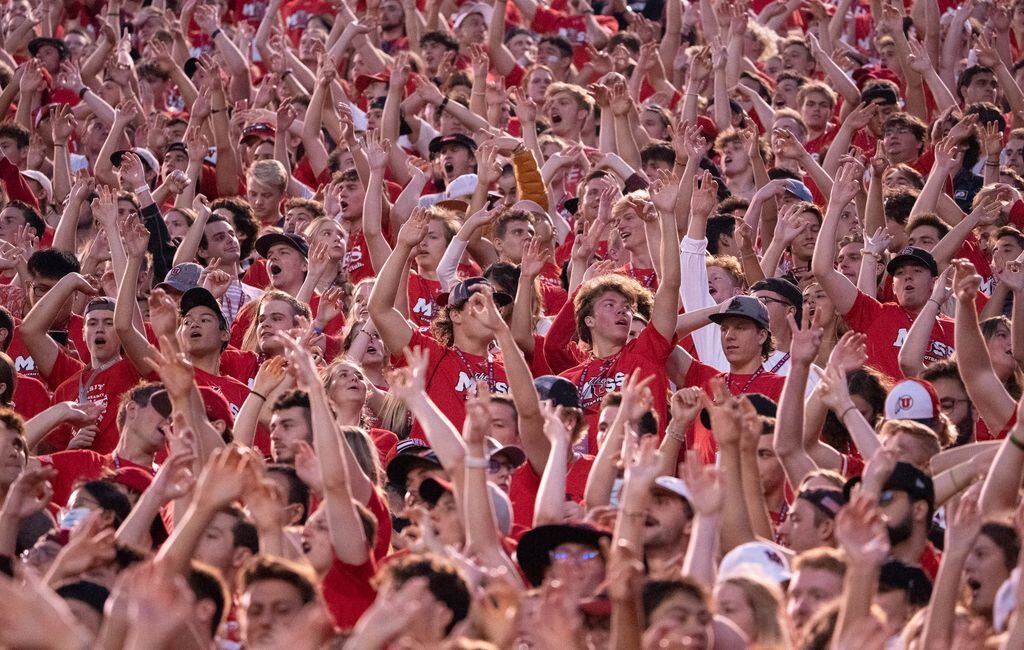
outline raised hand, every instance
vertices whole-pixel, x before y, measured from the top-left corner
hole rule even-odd
[[[571,434],[564,424],[562,419],[563,409],[561,406],[553,407],[549,401],[543,401],[540,405],[541,413],[545,421],[543,432],[548,441],[554,446],[561,442],[568,446],[570,443]]]
[[[174,301],[163,289],[157,288],[152,291],[148,300],[150,317],[150,323],[157,337],[165,337],[169,340],[174,340],[178,319],[178,310]]]
[[[143,166],[141,159],[133,152],[126,152],[122,158],[119,173],[122,182],[127,184],[130,188],[139,188],[145,186],[147,183]]]
[[[520,273],[526,277],[530,278],[534,278],[538,277],[545,267],[551,254],[550,248],[542,243],[539,238],[535,236],[529,241],[525,245],[520,265]]]
[[[680,465],[680,475],[691,494],[691,504],[696,512],[702,516],[714,516],[720,512],[723,504],[724,496],[720,478],[719,470],[716,466],[703,464],[696,453],[689,453],[686,458],[684,463]]]
[[[199,478],[196,488],[197,498],[206,505],[219,509],[227,506],[240,498],[249,481],[249,467],[252,462],[252,456],[246,453],[238,446],[229,446],[215,450],[207,462]]]
[[[873,500],[863,495],[858,494],[845,506],[841,509],[836,518],[836,537],[840,546],[854,564],[858,566],[881,566],[889,556],[890,544],[885,522],[877,505]]]
[[[718,203],[718,183],[712,176],[709,171],[705,170],[699,178],[699,183],[697,175],[693,179],[693,185],[691,197],[691,216],[696,216],[705,219],[713,213]]]
[[[430,220],[430,214],[421,208],[417,207],[413,211],[409,219],[402,225],[397,238],[397,243],[402,244],[411,249],[416,247],[425,238]]]
[[[831,195],[829,201],[830,206],[834,205],[843,208],[851,202],[862,189],[861,178],[857,176],[857,171],[855,166],[851,164],[847,164],[840,167],[833,184]]]
[[[1016,295],[1024,290],[1024,255],[1015,259],[1007,262],[1000,268],[997,266],[994,273],[1000,284],[1004,284]]]
[[[366,141],[366,146],[364,152],[371,170],[382,172],[387,165],[391,144],[390,140],[382,137],[381,132],[377,131],[375,136],[373,132],[367,134]]]
[[[790,354],[794,363],[812,364],[818,353],[823,336],[823,329],[815,323],[811,323],[809,318],[804,317],[801,326],[797,326],[795,319],[792,314],[787,314],[787,321],[791,334]]]
[[[973,487],[962,497],[956,509],[951,525],[947,526],[946,532],[944,552],[949,554],[963,556],[968,554],[979,534],[984,520],[984,514],[980,506],[978,493]]]
[[[866,253],[871,253],[876,256],[887,250],[893,239],[892,235],[884,225],[876,229],[873,235],[864,234],[864,240],[863,251]]]
[[[196,458],[195,454],[189,450],[185,449],[176,451],[166,459],[157,472],[149,489],[153,491],[158,496],[161,503],[167,503],[185,496],[195,488],[196,478],[192,471]]]
[[[109,187],[100,185],[96,187],[97,198],[93,199],[91,204],[92,212],[95,218],[111,232],[116,230],[117,209],[116,202],[116,195]]]
[[[973,264],[966,260],[962,259],[956,259],[950,263],[956,268],[953,282],[955,295],[957,296],[958,300],[964,303],[974,301],[980,289],[982,279],[976,270]]]
[[[24,469],[11,485],[2,506],[2,511],[20,521],[33,515],[49,505],[53,495],[53,489],[50,481],[57,476],[57,471],[49,466],[43,466],[33,469]]]
[[[712,398],[706,394],[702,395],[703,407],[707,409],[710,417],[712,433],[714,438],[720,447],[736,445],[740,442],[742,427],[739,399],[731,394],[727,388],[724,377],[711,378],[710,385],[712,392]]]
[[[787,245],[791,244],[794,241],[807,229],[808,223],[804,220],[799,219],[803,207],[799,204],[794,204],[789,207],[780,215],[776,224],[774,235]]]
[[[670,407],[671,422],[676,423],[682,426],[686,426],[695,419],[700,411],[703,407],[701,396],[703,392],[702,388],[694,387],[681,388],[674,393],[671,398]]]
[[[396,369],[389,377],[390,392],[394,393],[396,397],[405,401],[424,393],[429,355],[429,351],[417,346],[411,349],[407,348],[403,351],[406,361],[406,367]]]
[[[651,201],[660,213],[670,215],[675,212],[676,204],[676,198],[679,194],[679,180],[667,172],[665,172],[651,184],[650,191]]]
[[[122,224],[121,232],[126,254],[131,258],[140,258],[144,257],[147,251],[150,238],[150,231],[136,218],[131,218]]]

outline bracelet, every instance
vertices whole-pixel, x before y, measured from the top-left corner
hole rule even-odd
[[[852,405],[845,409],[840,416],[840,422],[844,422],[846,414],[851,410],[856,410],[856,406]]]
[[[487,469],[489,466],[489,460],[483,457],[475,457],[467,456],[464,460],[465,467],[468,469]]]
[[[621,512],[624,516],[632,518],[635,517],[646,517],[647,514],[646,511],[639,511],[631,512],[624,510]]]
[[[254,390],[253,390],[249,392],[251,393],[249,394],[254,395],[261,399],[264,403],[267,399],[267,397],[266,396]]]
[[[222,107],[224,108],[216,109],[212,109],[211,107],[210,113],[213,114],[226,111],[228,107]]]
[[[136,194],[140,194],[148,192],[150,192],[150,189],[147,184],[134,189],[133,192]]]
[[[223,33],[223,30],[220,28],[216,28],[211,34],[211,40],[216,40],[217,36]]]
[[[90,91],[90,87],[85,86],[78,92],[79,100],[83,99],[85,94]]]
[[[673,430],[667,430],[666,433],[671,439],[677,442],[686,443],[686,438],[685,433]]]
[[[940,308],[941,310],[941,303],[935,299],[933,298],[929,298],[927,302],[934,302],[939,310]]]
[[[450,100],[449,96],[445,96],[443,100],[440,104],[438,108],[438,114],[439,114],[443,113],[446,107]]]
[[[318,335],[323,333],[324,329],[325,328],[318,326],[320,325],[315,325],[311,328],[313,332]]]
[[[999,162],[997,161],[990,161],[986,160],[985,165],[986,166],[1000,167],[999,166]]]
[[[1012,433],[1007,436],[1012,445],[1018,448],[1019,450],[1024,451],[1024,443],[1014,435]]]

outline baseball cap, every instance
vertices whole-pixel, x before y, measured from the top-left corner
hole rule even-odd
[[[211,422],[219,420],[224,422],[228,428],[233,427],[233,416],[228,402],[224,395],[213,387],[203,386],[198,387],[204,406],[205,415]],[[154,393],[150,399],[150,405],[164,417],[170,417],[172,410],[170,397],[166,390],[161,390]]]
[[[750,287],[750,293],[752,294],[757,291],[770,291],[780,295],[792,305],[797,311],[798,316],[796,319],[799,324],[800,319],[799,315],[802,311],[803,297],[798,287],[793,283],[785,279],[777,277],[771,277],[759,281]]]
[[[907,493],[911,502],[921,500],[925,501],[934,508],[935,501],[933,483],[931,478],[919,469],[909,463],[897,462],[890,476],[883,486],[883,491],[902,491]],[[849,500],[853,487],[862,481],[861,477],[857,476],[847,481],[843,488],[844,496]]]
[[[574,543],[599,549],[601,538],[611,539],[611,532],[586,524],[553,524],[537,526],[525,533],[520,539],[516,552],[516,558],[525,576],[532,586],[541,586],[545,571],[551,563],[550,552],[564,543]]]
[[[580,408],[579,394],[576,385],[563,377],[552,375],[544,375],[533,380],[540,400],[550,400],[553,406],[559,406],[573,408]]]
[[[878,100],[883,104],[890,105],[897,105],[899,97],[894,90],[886,84],[877,84],[868,88],[861,93],[861,102],[869,104]],[[881,76],[875,71],[870,71],[863,74],[863,79],[874,79],[889,78]]]
[[[108,297],[102,296],[91,299],[86,306],[84,312],[86,314],[96,311],[106,310],[109,311],[114,311],[116,306],[115,300]]]
[[[705,115],[697,116],[696,124],[699,128],[701,133],[709,143],[713,143],[718,134],[717,126],[712,119]]]
[[[712,314],[708,317],[713,323],[721,324],[726,318],[739,317],[751,320],[764,330],[769,328],[769,316],[766,308],[759,300],[751,296],[737,296],[732,298],[724,311]]]
[[[200,62],[199,58],[193,57],[188,58],[183,65],[183,69],[187,77],[191,79],[197,69]]]
[[[365,74],[361,74],[356,77],[354,84],[358,96],[362,96],[369,85],[373,83],[382,83],[389,84],[390,80],[390,71],[385,71],[381,73],[371,75]]]
[[[535,201],[527,199],[521,199],[511,206],[510,210],[523,210],[521,211],[536,213],[542,215],[547,216],[547,210],[545,208]]]
[[[49,178],[44,174],[36,170],[21,170],[21,175],[38,183],[42,188],[48,202],[52,202],[52,184]]]
[[[474,2],[463,4],[453,21],[453,28],[458,29],[466,18],[473,13],[477,13],[481,14],[486,25],[490,24],[493,13],[493,7],[484,3]]]
[[[472,154],[477,150],[477,143],[470,137],[464,134],[458,133],[445,136],[439,136],[432,139],[429,144],[429,153],[431,157],[439,153],[444,146],[450,144],[456,144],[461,145],[469,149]]]
[[[488,459],[495,458],[503,458],[509,462],[513,467],[518,467],[526,461],[526,455],[524,451],[521,447],[514,445],[504,445],[494,438],[487,436],[486,441]]]
[[[492,286],[490,282],[485,278],[476,276],[464,280],[454,285],[450,291],[439,294],[436,299],[437,304],[442,308],[450,304],[453,308],[461,308],[468,300],[472,294],[474,287],[485,285]],[[496,306],[501,307],[511,304],[513,301],[512,297],[506,293],[494,291],[493,296]]]
[[[785,190],[792,194],[802,201],[809,202],[813,202],[813,197],[810,191],[803,182],[793,179],[784,179]]]
[[[930,252],[920,248],[907,246],[898,252],[888,263],[885,270],[891,275],[895,274],[896,270],[906,264],[914,264],[927,268],[933,276],[938,276],[938,270],[936,262]]]
[[[130,151],[139,157],[144,166],[148,167],[151,172],[159,169],[160,165],[153,154],[148,149],[140,147],[133,147]],[[120,167],[123,157],[130,150],[119,150],[110,155],[111,164],[115,167]]]
[[[432,506],[436,504],[445,493],[450,493],[454,492],[453,486],[448,480],[437,477],[431,477],[423,480],[420,484],[418,491],[422,500]]]
[[[408,475],[413,469],[418,467],[441,470],[442,466],[434,451],[421,440],[410,438],[400,442],[396,448],[395,454],[386,467],[386,472],[389,482],[404,492],[407,483]]]
[[[879,588],[882,593],[895,590],[906,591],[910,602],[916,606],[926,606],[931,597],[932,589],[932,583],[925,572],[919,567],[906,564],[898,560],[890,559],[882,565],[879,576]]]
[[[173,151],[178,151],[188,156],[188,151],[187,146],[182,142],[173,142],[168,145],[165,151],[165,155]]]
[[[920,379],[905,379],[892,387],[886,398],[884,411],[886,419],[895,419],[914,420],[928,423],[935,422],[939,417],[939,400],[936,390],[930,382]]]
[[[269,140],[274,138],[276,134],[276,130],[271,124],[264,122],[259,122],[243,128],[241,142],[245,142],[251,139],[265,140]]]
[[[304,238],[299,235],[292,233],[268,233],[258,238],[255,243],[255,248],[262,257],[267,258],[269,250],[275,245],[282,244],[292,248],[301,254],[304,258],[308,258],[308,245]]]
[[[688,502],[692,502],[692,494],[683,480],[673,476],[660,476],[655,479],[655,486],[661,489],[672,493],[683,498]]]
[[[227,329],[227,324],[218,301],[214,298],[210,291],[202,287],[195,287],[183,292],[179,306],[179,312],[182,317],[186,316],[193,308],[200,307],[206,307],[215,313],[218,318],[221,329]]]
[[[841,490],[823,489],[816,489],[814,490],[804,490],[797,495],[798,498],[803,499],[815,506],[823,513],[833,520],[842,507],[846,504],[846,500]]]
[[[470,206],[469,202],[463,199],[444,199],[434,204],[437,208],[449,210],[460,214],[464,216]]]
[[[785,554],[776,545],[762,541],[755,541],[746,543],[736,547],[724,556],[719,567],[719,580],[738,575],[753,575],[763,577],[776,584],[781,585],[789,581],[791,577],[789,563]]]
[[[203,269],[202,265],[192,262],[177,264],[166,275],[163,282],[156,285],[154,289],[158,288],[176,293],[181,294],[199,285],[199,279]]]

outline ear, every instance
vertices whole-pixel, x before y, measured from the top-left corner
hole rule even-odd
[[[233,549],[232,560],[232,568],[238,569],[245,565],[254,555],[251,550],[245,547],[240,546]]]
[[[293,526],[298,525],[303,515],[303,506],[300,504],[291,504],[285,507],[287,514],[288,525]]]
[[[818,528],[818,538],[823,542],[835,539],[835,524],[834,520],[826,517],[822,523]]]
[[[216,611],[216,607],[212,599],[206,598],[195,603],[194,610],[194,617],[197,623],[204,628],[208,627],[214,616]]]
[[[584,320],[584,322],[588,327],[592,328],[594,327],[596,322],[593,316],[586,316]]]
[[[919,521],[923,522],[927,525],[929,522],[927,521],[928,511],[928,505],[925,501],[919,500],[914,502],[912,511],[914,521]]]

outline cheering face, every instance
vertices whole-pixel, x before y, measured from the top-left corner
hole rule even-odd
[[[592,338],[595,333],[599,333],[610,340],[626,342],[633,319],[633,310],[631,302],[624,296],[616,291],[606,291],[595,300],[592,315],[586,317],[585,322],[590,329]]]
[[[342,219],[350,221],[361,218],[365,191],[358,180],[352,180],[341,183],[339,190],[339,199],[341,210],[340,215]]]
[[[552,133],[564,137],[576,134],[586,119],[587,113],[586,109],[581,108],[574,97],[569,92],[557,92],[548,99],[545,105],[545,112],[550,120]]]
[[[544,577],[546,583],[555,580],[562,582],[576,599],[589,598],[599,590],[605,577],[605,565],[600,550],[594,547],[571,542],[561,544],[550,552],[550,563]]]
[[[794,628],[798,630],[820,610],[822,606],[839,596],[842,590],[843,582],[842,577],[828,570],[805,567],[797,571],[791,579],[788,595],[787,612]]]
[[[804,322],[815,323],[820,323],[825,326],[833,322],[836,316],[834,305],[828,295],[820,285],[816,283],[812,283],[803,292],[803,318]]]
[[[646,233],[643,222],[640,218],[635,209],[631,207],[623,212],[615,223],[615,227],[625,249],[632,252],[644,251],[647,247]]]
[[[721,331],[721,342],[726,358],[732,365],[745,364],[760,356],[762,345],[768,335],[767,331],[760,329],[751,319],[736,317],[730,317],[723,320],[720,325]]]
[[[85,326],[85,340],[91,356],[99,364],[108,362],[118,354],[120,346],[119,338],[114,330],[114,311],[97,308],[86,315]]]
[[[310,563],[317,575],[322,576],[326,574],[332,563],[334,554],[323,505],[309,517],[301,533],[301,546],[304,556]]]
[[[774,108],[791,108],[798,109],[797,98],[799,89],[799,85],[797,81],[788,78],[779,82],[772,98],[772,104]]]
[[[739,293],[739,286],[735,278],[721,267],[717,266],[707,265],[708,289],[709,293],[716,303],[720,304],[724,301],[733,297]]]
[[[919,187],[915,183],[913,178],[900,168],[896,167],[891,167],[885,173],[883,180],[883,189],[889,191],[909,189],[919,190]]]
[[[219,258],[222,264],[235,264],[240,258],[240,244],[235,229],[230,221],[216,221],[205,225],[204,232],[206,244],[203,255],[208,259]]]
[[[292,207],[285,212],[284,227],[284,232],[300,234],[313,219],[312,213],[307,209],[303,207]]]
[[[495,238],[495,246],[500,255],[514,263],[519,263],[522,258],[524,246],[535,236],[535,228],[528,220],[518,220],[506,222],[504,236]]]
[[[506,45],[513,56],[518,62],[531,62],[537,59],[537,44],[535,39],[528,34],[520,33],[509,39]]]
[[[810,52],[806,46],[802,44],[793,43],[784,47],[781,53],[783,68],[788,71],[791,71],[806,76],[814,69],[814,62]]]
[[[1007,558],[1001,547],[990,537],[983,532],[977,538],[964,565],[963,580],[970,596],[969,605],[971,610],[976,613],[991,612],[997,591],[1004,581],[1010,577],[1010,573],[1006,566]]]
[[[993,367],[997,375],[1002,381],[1006,381],[1011,377],[1017,366],[1016,361],[1013,356],[1011,332],[1004,323],[998,323],[992,335],[986,339],[986,344]]]
[[[723,171],[727,177],[737,176],[746,172],[750,169],[750,159],[742,142],[737,138],[725,143],[722,148],[722,155]]]
[[[275,244],[268,249],[267,267],[270,274],[272,286],[276,289],[297,288],[301,285],[307,270],[307,262],[300,252],[286,244]]]
[[[893,277],[893,287],[898,303],[905,308],[916,309],[924,305],[930,295],[935,278],[927,268],[914,264],[902,264],[896,271]]]
[[[204,306],[197,306],[190,310],[181,321],[179,328],[179,334],[184,337],[186,350],[189,355],[200,356],[216,353],[221,350],[223,343],[227,341],[228,335],[226,331],[221,329],[218,317],[212,310]]]
[[[640,117],[641,126],[645,129],[650,137],[657,140],[667,140],[669,135],[668,128],[662,116],[658,111],[650,110],[644,110]]]
[[[261,306],[257,319],[257,334],[260,350],[263,354],[272,356],[281,353],[281,348],[274,335],[288,330],[296,325],[295,318],[296,314],[290,304],[282,300],[271,300]]]
[[[245,646],[252,647],[272,644],[281,629],[286,629],[292,624],[304,605],[301,594],[297,588],[286,581],[275,579],[267,579],[253,583],[242,595],[241,600],[242,610],[241,623]]]
[[[327,245],[330,258],[336,261],[342,260],[346,251],[346,242],[345,235],[340,225],[335,222],[332,221],[323,223],[314,234],[310,243],[310,249],[322,243]]]
[[[354,403],[361,404],[365,401],[367,390],[364,375],[356,365],[348,363],[337,363],[332,371],[327,383],[327,388],[330,399],[335,404],[347,404]]]
[[[422,49],[423,57],[427,67],[427,71],[431,73],[436,73],[445,56],[448,51],[445,46],[434,41],[423,44]]]
[[[439,158],[442,166],[444,178],[447,183],[461,176],[472,172],[474,167],[475,159],[474,155],[466,146],[456,143],[450,143],[443,146],[441,149]]]
[[[312,437],[309,410],[300,406],[296,406],[287,408],[274,410],[271,419],[270,430],[271,454],[275,463],[289,463],[294,462],[294,444],[300,441],[312,442]]]
[[[458,509],[455,502],[454,495],[450,492],[445,492],[429,510],[430,523],[439,542],[446,546],[450,545],[461,546],[465,540],[465,535],[459,517]]]
[[[817,547],[823,541],[819,533],[820,528],[825,525],[828,520],[824,513],[817,511],[816,507],[805,499],[797,498],[785,521],[779,529],[780,543],[795,552],[800,553]]]
[[[393,30],[397,29],[403,25],[405,20],[405,15],[401,4],[395,0],[386,0],[380,4],[378,12],[378,18],[381,28],[385,31]]]

